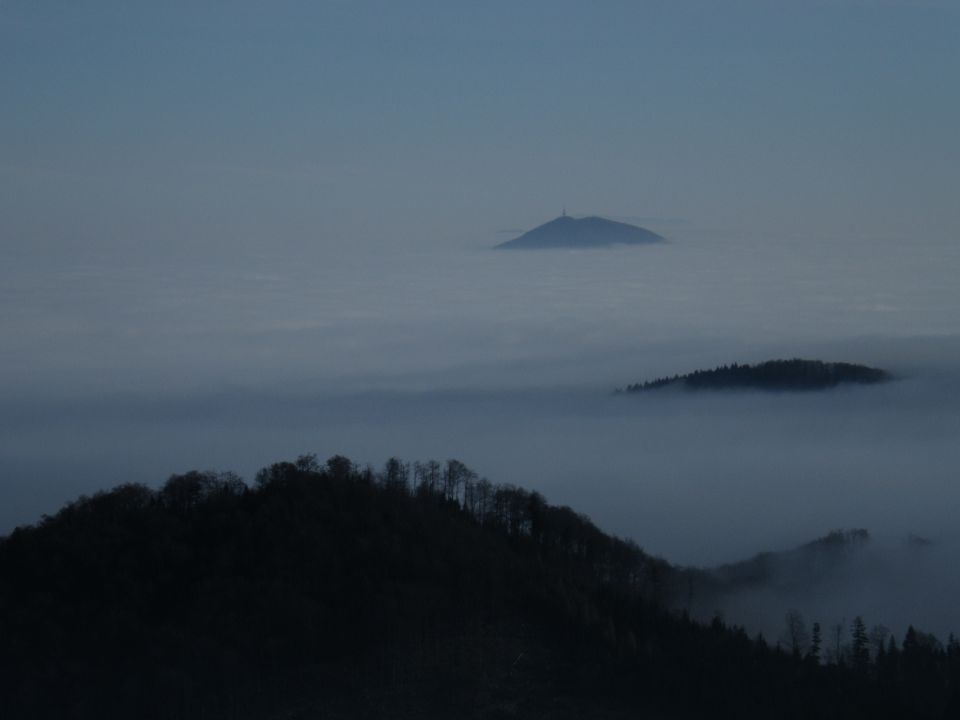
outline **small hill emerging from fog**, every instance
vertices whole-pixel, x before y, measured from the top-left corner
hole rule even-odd
[[[644,228],[595,216],[579,218],[564,215],[531,230],[516,238],[495,246],[502,249],[528,249],[604,247],[621,244],[628,245],[646,244],[663,241],[664,237]]]
[[[736,363],[709,370],[699,370],[688,374],[662,378],[628,386],[625,391],[629,393],[642,392],[670,387],[680,387],[691,390],[716,389],[756,389],[780,391],[818,390],[831,388],[841,384],[871,384],[891,380],[890,374],[883,370],[862,365],[839,362],[825,362],[816,360],[791,359],[787,360],[772,360],[754,365]]]

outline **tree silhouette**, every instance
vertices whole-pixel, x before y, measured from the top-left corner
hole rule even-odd
[[[811,630],[811,639],[808,656],[814,663],[819,664],[820,660],[821,646],[822,642],[821,637],[821,627],[819,622],[813,622]]]
[[[869,641],[865,624],[861,616],[856,616],[852,622],[851,629],[851,660],[855,669],[861,672],[865,671],[869,662]]]
[[[810,641],[805,622],[802,615],[799,610],[793,609],[788,611],[785,617],[785,626],[783,638],[786,645],[795,656],[800,657],[807,651]]]

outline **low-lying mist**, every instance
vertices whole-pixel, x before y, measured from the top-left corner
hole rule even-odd
[[[786,614],[798,611],[808,634],[814,621],[821,625],[825,653],[836,655],[835,643],[839,634],[842,645],[848,643],[852,620],[859,615],[869,628],[884,628],[900,641],[910,625],[934,635],[944,644],[951,633],[956,634],[959,626],[955,599],[960,591],[960,579],[954,570],[960,557],[960,536],[954,531],[939,536],[934,540],[911,535],[896,541],[888,537],[846,547],[834,547],[802,562],[805,555],[812,554],[809,545],[783,553],[767,553],[744,562],[750,572],[759,564],[763,567],[762,577],[735,582],[720,592],[689,592],[684,586],[679,588],[677,601],[699,619],[707,621],[718,615],[728,621],[762,633],[770,640],[790,647],[786,629]],[[708,575],[724,576],[725,568],[706,570]]]
[[[960,544],[953,530],[960,500],[956,470],[960,465],[960,343],[955,286],[960,260],[948,247],[934,262],[897,243],[853,243],[842,256],[828,241],[756,240],[691,235],[657,247],[515,255],[472,249],[370,255],[360,251],[335,259],[249,261],[174,268],[160,264],[118,268],[105,263],[0,270],[6,312],[0,319],[7,343],[0,412],[0,533],[54,511],[76,495],[130,481],[159,484],[171,473],[194,469],[234,470],[248,479],[264,464],[310,452],[380,465],[388,458],[457,458],[495,482],[520,484],[588,515],[604,530],[631,537],[649,551],[681,565],[709,566],[796,546],[837,528],[866,527],[876,540],[843,575],[806,586],[761,588],[726,599],[722,611],[732,620],[776,636],[787,608],[826,625],[857,614],[896,629],[910,622],[937,633],[960,629],[950,605]],[[781,356],[862,363],[890,370],[898,379],[885,385],[802,393],[733,392],[612,394],[627,384],[732,362],[757,362]],[[912,533],[935,541],[919,559],[899,546]]]

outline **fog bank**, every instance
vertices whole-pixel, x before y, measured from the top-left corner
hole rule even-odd
[[[391,455],[412,459],[457,457],[493,481],[521,484],[591,516],[603,529],[633,538],[647,549],[680,564],[707,565],[740,559],[763,549],[789,548],[840,527],[863,527],[894,543],[909,533],[948,538],[960,501],[956,483],[960,421],[960,329],[956,278],[960,273],[960,252],[949,243],[927,238],[925,252],[896,240],[732,236],[690,229],[654,247],[511,254],[453,244],[436,252],[354,250],[343,254],[306,253],[301,257],[231,257],[221,263],[117,265],[104,258],[93,264],[22,262],[0,268],[5,371],[0,381],[0,532],[36,519],[75,496],[129,480],[157,484],[169,474],[195,468],[231,469],[250,479],[260,466],[306,452],[341,454],[378,465]],[[669,393],[617,398],[612,391],[631,383],[731,362],[755,362],[778,357],[801,357],[864,363],[894,372],[897,382],[812,393]]]

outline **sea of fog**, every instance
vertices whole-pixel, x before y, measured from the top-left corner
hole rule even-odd
[[[260,466],[306,452],[343,455],[377,466],[392,454],[409,460],[457,457],[494,482],[521,484],[587,514],[604,530],[634,538],[643,548],[681,564],[707,565],[741,559],[761,550],[789,548],[837,528],[868,527],[880,546],[895,548],[910,533],[933,539],[942,554],[960,560],[957,520],[960,503],[960,248],[952,239],[751,236],[687,229],[660,245],[579,251],[493,251],[485,244],[452,242],[417,247],[331,243],[297,253],[212,257],[198,254],[6,258],[0,269],[0,533],[54,511],[70,498],[128,480],[159,484],[171,473],[194,469],[233,470],[250,479]],[[866,363],[888,369],[899,379],[886,385],[801,394],[710,392],[615,396],[613,390],[633,382],[733,362],[753,362],[776,357],[803,357]],[[909,616],[933,630],[960,629],[946,609],[914,594]],[[907,612],[881,606],[876,621],[895,626]],[[755,610],[746,601],[733,619],[749,623]],[[944,560],[928,574],[955,573]]]

